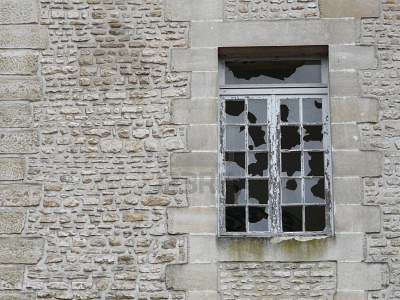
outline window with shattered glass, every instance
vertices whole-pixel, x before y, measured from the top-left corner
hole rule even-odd
[[[327,62],[323,59],[301,60],[291,59],[283,60],[239,61],[221,61],[220,116],[220,223],[219,230],[220,235],[274,236],[297,235],[332,235],[331,182],[330,132],[327,75]]]

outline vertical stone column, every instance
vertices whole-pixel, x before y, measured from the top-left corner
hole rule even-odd
[[[23,234],[28,207],[40,205],[41,184],[26,184],[25,179],[27,155],[39,152],[40,133],[32,128],[33,116],[32,102],[42,100],[41,83],[38,76],[38,65],[39,49],[47,48],[47,31],[39,25],[39,0],[0,0],[0,145],[0,299],[33,299],[35,295],[24,290],[24,279],[25,265],[36,264],[43,255],[44,241],[38,237],[28,237]]]

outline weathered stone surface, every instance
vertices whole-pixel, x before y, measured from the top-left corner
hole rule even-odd
[[[0,264],[33,264],[37,263],[43,254],[44,247],[44,243],[43,239],[39,238],[12,237],[11,237],[0,237]]]
[[[14,207],[23,206],[21,207],[30,206],[35,206],[39,205],[41,197],[41,185],[19,184],[8,184],[6,185],[0,185],[0,206],[9,207]]]
[[[216,151],[218,150],[218,125],[195,125],[189,127],[188,132],[188,148],[193,151],[203,150]]]
[[[0,234],[6,234],[21,233],[22,230],[24,225],[26,213],[26,209],[19,209],[16,208],[12,209],[0,209]]]
[[[25,160],[21,158],[1,157],[0,158],[0,180],[7,181],[22,180],[24,177],[25,164]]]
[[[377,206],[348,205],[335,205],[335,228],[336,232],[358,232],[375,233],[381,231],[381,209]]]
[[[382,276],[376,276],[383,271],[384,265],[377,263],[363,263],[343,262],[338,264],[338,289],[343,290],[377,290],[381,289],[384,282],[382,279]]]
[[[33,25],[17,25],[13,26],[12,30],[7,26],[0,27],[0,49],[46,49],[48,42],[48,34],[46,28],[41,26]]]
[[[201,99],[200,106],[198,101],[187,100],[185,99],[177,99],[172,102],[172,121],[176,124],[217,124],[217,112],[218,114],[217,98],[213,98],[211,99]]]
[[[186,294],[189,300],[203,300],[205,299],[210,300],[220,300],[220,296],[218,292],[214,291],[188,291]]]
[[[0,77],[0,100],[23,100],[36,101],[40,100],[42,96],[41,85],[40,81],[34,77]]]
[[[106,140],[101,143],[101,149],[103,152],[110,153],[117,153],[122,151],[123,143],[122,141],[117,139],[112,139],[114,140]]]
[[[196,264],[188,265],[185,264],[181,265],[171,265],[167,266],[166,277],[166,283],[168,287],[178,290],[189,290],[193,291],[200,290],[215,290],[217,287],[218,278],[217,277],[217,268],[216,264]]]
[[[332,124],[331,127],[332,144],[332,148],[337,149],[359,149],[359,140],[360,142],[359,134],[359,130],[357,124]]]
[[[196,20],[194,21],[203,20],[222,20],[223,16],[223,1],[205,0],[200,1],[192,0],[166,0],[166,19],[170,21],[189,21]]]
[[[145,206],[165,206],[169,204],[170,204],[171,201],[166,197],[158,196],[150,196],[143,200],[142,203]]]
[[[376,51],[374,47],[359,46],[351,45],[330,45],[329,48],[329,68],[332,70],[346,70],[353,69],[357,70],[368,69],[372,69],[376,68],[377,64]]]
[[[361,91],[358,75],[355,71],[350,72],[344,71],[333,71],[329,73],[330,77],[330,97],[346,97],[359,96]]]
[[[39,4],[37,0],[0,0],[0,8],[1,6],[0,15],[0,24],[16,24],[27,23],[38,22],[39,14]]]
[[[320,0],[321,17],[326,18],[339,18],[354,17],[359,18],[378,17],[380,13],[380,2],[375,0],[334,0],[336,1],[328,0]]]
[[[333,123],[346,122],[355,122],[359,123],[364,122],[377,122],[379,115],[379,104],[378,100],[370,98],[331,98],[331,120]]]
[[[29,52],[25,51],[5,51],[0,53],[0,75],[36,75],[38,68],[38,53]]]
[[[22,289],[24,274],[24,266],[0,266],[0,289],[5,290],[15,290]],[[0,300],[1,298],[1,293],[0,295]]]
[[[336,294],[334,299],[337,300],[364,300],[366,297],[366,292],[362,291],[342,291],[338,290]]]
[[[0,113],[0,127],[7,128],[5,127],[15,128],[19,127],[20,128],[29,127],[31,124],[33,119],[32,116],[32,108],[30,104],[24,103],[12,103],[10,104],[6,103],[2,103]]]
[[[360,177],[340,177],[333,179],[333,184],[334,198],[335,204],[361,204],[362,200],[362,193],[361,189],[362,185]]]
[[[191,89],[191,98],[214,98],[219,96],[218,82],[219,78],[218,76],[218,72],[208,72],[202,71],[204,72],[192,72]],[[199,99],[198,101],[203,101]]]
[[[217,179],[197,178],[187,178],[187,194],[190,206],[214,206],[217,202],[217,193],[216,195],[217,187]]]
[[[188,153],[174,153],[171,157],[171,172],[176,176],[183,177],[212,178],[216,177],[218,164],[217,163],[217,153],[209,152],[192,152]]]
[[[36,299],[36,297],[34,293],[21,293],[12,292],[8,293],[0,293],[0,300],[32,300]]]
[[[36,130],[25,130],[23,131],[0,131],[0,153],[12,154],[15,153],[37,153],[39,144],[39,132]]]
[[[336,176],[379,176],[382,171],[382,156],[379,152],[371,151],[356,151],[351,150],[347,151],[333,151],[332,155],[333,161],[333,175]]]
[[[172,57],[171,62],[172,70],[177,71],[213,71],[218,69],[218,53],[216,48],[192,48],[190,49],[177,49],[172,51]]]
[[[131,222],[144,221],[148,220],[149,217],[147,212],[128,212],[130,213],[125,213],[123,216],[123,221],[126,222]]]
[[[215,207],[189,207],[187,208],[170,208],[167,210],[168,216],[168,232],[172,234],[185,233],[216,233],[217,229],[217,211]]]
[[[141,152],[142,150],[142,146],[140,142],[138,141],[127,141],[125,144],[125,151],[129,153],[134,152]]]

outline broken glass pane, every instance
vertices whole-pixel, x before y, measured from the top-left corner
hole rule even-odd
[[[267,127],[265,126],[250,126],[249,125],[248,130],[249,137],[248,142],[249,143],[248,148],[250,150],[266,150],[268,149],[267,144]]]
[[[281,126],[281,149],[286,149],[290,150],[291,149],[299,149],[300,147],[300,130],[299,126]]]
[[[317,123],[321,124],[322,122],[322,99],[303,99],[303,123]]]
[[[226,134],[225,132],[226,138],[226,150],[244,150],[245,148],[245,126],[226,126]]]
[[[307,176],[324,176],[324,153],[322,152],[304,152],[304,174]]]
[[[225,210],[226,216],[225,214],[226,231],[229,232],[245,232],[246,230],[246,214],[245,207],[226,207]]]
[[[254,204],[267,204],[268,202],[268,180],[250,180],[248,181],[249,197],[249,203]]]
[[[267,123],[268,118],[267,115],[267,100],[248,100],[248,119],[249,123],[254,124]]]
[[[324,230],[326,226],[325,213],[325,206],[306,206],[305,209],[305,227],[307,231],[322,231]]]
[[[226,116],[225,114],[226,119],[226,123],[231,124],[244,124],[245,108],[245,102],[243,101],[229,101],[229,100],[225,102],[225,108]]]
[[[284,232],[291,232],[302,231],[302,206],[282,206],[282,227]]]
[[[235,180],[227,180],[226,183],[226,198],[225,200],[226,204],[245,204],[246,202],[245,187],[245,179],[239,179]]]
[[[268,229],[268,208],[266,207],[249,207],[249,230],[252,231],[267,231]]]
[[[302,195],[301,190],[302,192],[301,183],[301,179],[282,179],[281,186],[282,186],[281,191],[282,204],[283,203],[287,204],[294,203],[301,203],[302,201]]]
[[[299,118],[299,100],[297,99],[283,99],[281,100],[280,111],[281,121],[287,123],[285,122],[292,123],[298,123],[300,119]]]
[[[272,61],[235,61],[225,62],[225,84],[271,84],[294,83],[321,83],[321,61],[313,60],[306,61],[304,60],[276,60]]]
[[[252,176],[268,176],[268,153],[266,152],[261,152],[253,153],[255,152],[250,152],[248,156],[248,174]]]
[[[305,179],[305,202],[308,203],[325,203],[325,198],[324,193],[325,195],[324,188],[324,179],[313,178],[311,179]]]
[[[318,126],[304,126],[303,138],[304,144],[304,149],[323,149],[323,134],[322,129],[323,131],[322,125]]]
[[[225,170],[226,174],[224,174],[228,177],[237,176],[245,176],[245,153],[243,152],[226,152],[225,155]]]
[[[282,176],[300,176],[301,174],[301,152],[292,152],[288,153],[282,153],[281,156],[281,165],[282,163],[281,172]]]

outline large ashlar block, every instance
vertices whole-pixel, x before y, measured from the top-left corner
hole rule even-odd
[[[342,150],[334,151],[332,154],[333,158],[333,176],[358,176],[362,177],[367,176],[377,176],[381,175],[382,171],[382,154],[378,152],[373,151]]]
[[[39,0],[0,0],[0,24],[12,24],[33,23],[37,23],[39,19]]]
[[[192,152],[190,153],[173,153],[171,156],[171,173],[175,176],[181,177],[200,178],[215,178],[217,174],[217,153],[207,152]]]
[[[3,292],[5,293],[0,293],[0,300],[32,300],[36,299],[36,297],[34,293],[26,293],[8,292],[10,293]]]
[[[188,178],[187,181],[187,195],[190,206],[217,206],[217,193],[216,195],[217,187],[217,179],[213,178]]]
[[[23,51],[7,51],[3,52],[0,52],[0,74],[5,75],[36,75],[38,68],[38,53]]]
[[[219,257],[219,251],[217,241],[217,235],[189,235],[188,240],[188,259],[189,263],[208,263],[217,262]],[[207,249],[207,251],[204,250]]]
[[[196,22],[191,24],[192,33],[191,46],[195,48],[208,47],[248,47],[249,45],[256,46],[291,46],[295,45],[299,46],[316,45],[345,44],[353,44],[359,38],[360,25],[360,21],[352,19],[311,19],[306,20],[293,20],[285,22],[266,21],[226,22]],[[237,34],[242,31],[246,34]]]
[[[223,1],[209,0],[166,0],[166,21],[184,21],[217,20],[223,20]]]
[[[199,150],[218,151],[218,125],[194,125],[188,127],[187,140],[188,138],[188,150]]]
[[[44,246],[44,240],[40,238],[11,237],[0,237],[0,264],[35,264],[39,261],[43,254]]]
[[[183,264],[181,265],[168,265],[166,271],[166,283],[168,288],[176,290],[197,291],[212,291],[217,289],[218,275],[217,264]]]
[[[333,123],[348,122],[355,122],[359,123],[366,122],[377,122],[379,117],[379,102],[377,99],[367,98],[337,98],[331,97],[331,120]]]
[[[22,180],[24,177],[25,164],[25,160],[23,158],[7,157],[0,157],[0,181],[9,181]]]
[[[377,66],[377,61],[376,52],[374,47],[365,46],[347,45],[330,45],[329,48],[329,66],[331,70],[344,70],[353,69],[357,70],[368,69],[375,69]]]
[[[375,290],[381,290],[383,282],[382,277],[382,273],[386,265],[375,263],[364,263],[360,262],[356,263],[352,262],[339,262],[337,267],[338,290],[364,290],[368,291]]]
[[[34,153],[38,153],[39,139],[39,133],[37,130],[5,131],[1,130],[0,133],[0,154],[9,154]]]
[[[359,82],[359,77],[357,71],[329,71],[330,81],[330,97],[346,97],[359,96],[361,90]]]
[[[32,111],[32,106],[28,103],[2,103],[0,111],[0,127],[7,128],[19,128],[30,127],[33,120]]]
[[[213,71],[218,70],[218,52],[217,48],[193,48],[191,49],[176,49],[172,50],[171,67],[172,71]]]
[[[42,90],[41,84],[38,78],[34,77],[0,77],[0,100],[22,100],[37,101],[41,100],[42,96]],[[0,38],[0,44],[1,42],[1,36]]]
[[[22,207],[35,206],[39,205],[41,198],[41,192],[42,188],[40,185],[26,184],[5,184],[0,186],[0,207]]]
[[[15,265],[11,266],[0,266],[0,289],[3,290],[17,290],[22,289],[23,282],[24,276],[24,266],[18,265]],[[1,294],[0,295],[0,299],[2,299]],[[14,298],[9,298],[12,299]]]
[[[16,25],[12,27],[11,31],[9,26],[0,26],[0,49],[46,49],[49,43],[48,34],[46,28],[41,26],[35,25]]]
[[[218,72],[192,72],[191,81],[191,98],[207,98],[214,97],[214,98],[219,96],[219,92],[218,87],[219,85],[218,80]]]
[[[357,124],[331,124],[332,140],[332,147],[335,149],[359,149],[359,130]]]
[[[26,209],[19,209],[15,208],[13,209],[0,209],[0,234],[6,234],[21,233],[24,225],[26,213]]]
[[[380,1],[374,0],[320,0],[321,18],[344,18],[348,17],[363,18],[379,17],[380,13]]]
[[[366,293],[363,291],[337,291],[334,297],[334,300],[365,300],[366,298]]]
[[[346,205],[336,205],[334,214],[335,218],[335,232],[356,232],[375,233],[380,232],[381,228],[381,212],[378,206],[347,205]]]
[[[172,122],[176,124],[216,124],[218,119],[218,109],[217,98],[213,98],[211,99],[200,99],[197,101],[193,100],[181,99],[177,99],[172,101]]]
[[[335,204],[362,204],[362,185],[360,177],[337,177],[333,179],[333,196]]]
[[[168,231],[170,234],[191,233],[216,233],[217,229],[217,211],[216,207],[186,207],[184,208],[170,208],[167,210],[168,218],[167,225],[168,223]]]
[[[189,291],[186,293],[187,299],[194,300],[206,300],[204,299],[211,300],[220,300],[220,296],[219,296],[218,292],[214,291]]]

